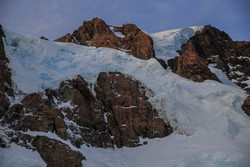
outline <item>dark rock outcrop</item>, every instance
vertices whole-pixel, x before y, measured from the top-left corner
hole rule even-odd
[[[190,79],[194,81],[202,81],[208,79],[218,80],[218,78],[212,73],[208,67],[209,64],[217,68],[222,70],[227,76],[231,80],[236,84],[245,90],[250,95],[250,86],[245,81],[249,80],[250,76],[250,42],[242,41],[233,41],[225,32],[221,31],[214,27],[209,25],[204,27],[201,31],[196,32],[196,34],[185,44],[181,48],[179,52],[180,56],[174,58],[168,61],[168,65],[171,67],[172,71],[182,76]],[[249,116],[249,96],[243,104],[242,108]]]
[[[165,61],[161,59],[156,58],[156,59],[161,65],[164,69],[168,69],[166,68],[168,67]]]
[[[147,60],[155,57],[155,54],[153,46],[153,42],[152,38],[139,29],[136,25],[132,24],[126,24],[120,27],[116,26],[108,26],[104,21],[99,18],[95,18],[90,21],[84,21],[82,26],[81,26],[71,34],[66,34],[66,35],[55,40],[61,42],[71,42],[82,45],[91,46],[102,47],[106,47],[116,49],[127,52],[133,55],[138,58]],[[116,36],[114,32],[122,34],[125,37]]]
[[[77,167],[81,167],[82,165],[82,160],[84,160],[86,158],[79,152],[71,150],[69,146],[59,141],[52,139],[49,138],[45,136],[37,136],[33,139],[32,144],[32,146],[36,148],[36,149],[40,154],[41,158],[46,162],[47,166],[48,167],[70,167],[68,166]]]
[[[68,129],[74,133],[68,134],[68,138],[71,140],[72,144],[78,147],[84,143],[97,147],[113,147],[113,143],[106,127],[106,124],[104,118],[104,112],[102,108],[102,104],[95,98],[88,86],[86,82],[79,75],[75,79],[66,81],[61,83],[59,90],[47,90],[47,95],[52,102],[55,98],[57,102],[55,105],[64,113],[65,117],[70,123],[67,124]],[[62,105],[65,103],[69,105]]]
[[[10,70],[7,66],[7,64],[9,61],[5,54],[3,40],[5,37],[5,35],[1,25],[0,26],[0,105],[0,119],[4,115],[8,108],[10,104],[9,100],[7,96],[13,96],[13,89],[10,87],[12,87],[11,74]]]
[[[163,120],[159,118],[157,111],[152,109],[151,105],[147,100],[145,93],[145,88],[137,81],[135,81],[128,77],[125,77],[122,73],[108,73],[110,74],[102,73],[99,74],[97,85],[92,85],[92,89],[95,87],[91,92],[90,87],[79,75],[74,79],[62,83],[59,89],[55,91],[47,90],[48,99],[57,99],[57,101],[68,102],[75,108],[63,107],[60,108],[63,112],[68,120],[74,121],[77,127],[72,124],[67,127],[77,135],[74,136],[82,136],[77,138],[73,136],[68,136],[74,146],[80,147],[81,144],[85,143],[92,146],[103,147],[113,147],[114,144],[118,147],[127,146],[137,146],[139,142],[139,136],[152,138],[155,137],[164,137],[172,132],[172,128],[168,125],[165,124]],[[96,92],[96,98],[92,92]]]
[[[180,53],[180,57],[178,57],[169,61],[169,65],[170,65],[174,72],[179,71],[175,68],[181,68],[177,66],[183,66],[177,63],[179,58],[190,55],[195,54],[197,55],[195,61],[202,61],[212,65],[217,68],[221,69],[227,76],[231,80],[236,84],[244,89],[249,93],[249,89],[247,84],[243,82],[249,79],[250,75],[250,42],[242,41],[234,41],[224,32],[219,30],[209,25],[204,27],[201,31],[196,32],[196,34],[192,37],[191,37],[189,41],[181,47]],[[195,70],[196,65],[195,67],[190,67],[189,70]],[[203,70],[207,67],[202,68],[202,65],[201,68]],[[214,79],[209,77],[206,79]]]
[[[185,50],[181,50],[180,53],[181,56],[177,57],[168,61],[169,66],[171,67],[173,72],[181,76],[192,80],[196,82],[201,82],[207,79],[211,79],[214,80],[219,81],[219,80],[215,74],[211,72],[207,65],[207,62],[197,54],[194,47],[191,43],[187,43],[186,45],[187,49]]]
[[[121,27],[121,33],[125,35],[125,38],[122,39],[122,46],[118,46],[122,48],[123,45],[125,50],[130,50],[129,53],[141,59],[147,60],[155,57],[155,52],[153,46],[153,42],[152,38],[139,29],[136,25],[132,24],[126,24]]]
[[[245,111],[245,112],[249,117],[250,115],[250,96],[248,96],[245,100],[242,106],[243,111]]]
[[[43,36],[41,36],[40,39],[47,40],[49,39]]]
[[[134,146],[139,143],[139,136],[152,138],[155,137],[164,137],[172,132],[172,128],[168,125],[165,124],[163,120],[159,118],[157,111],[152,108],[151,104],[147,101],[148,97],[146,95],[146,88],[142,86],[139,82],[127,77],[120,73],[115,72],[111,73],[100,73],[97,80],[97,84],[95,87],[96,94],[98,99],[103,103],[104,109],[107,119],[107,125],[110,132],[113,137],[114,135],[115,142],[118,147],[127,146]]]
[[[28,130],[33,131],[50,132],[48,131],[55,133],[60,137],[63,139],[66,139],[66,132],[67,128],[65,123],[64,120],[64,116],[59,109],[54,109],[50,107],[49,102],[49,101],[42,98],[40,94],[36,93],[35,93],[27,95],[22,101],[21,104],[16,104],[11,107],[6,113],[4,116],[2,123],[4,124],[8,124],[11,129],[15,130],[28,131]]]
[[[34,93],[26,95],[20,102],[8,107],[4,114],[0,123],[7,128],[4,139],[0,136],[0,146],[6,148],[13,142],[28,149],[36,150],[41,156],[48,166],[81,166],[85,157],[80,153],[71,149],[68,145],[58,140],[52,139],[47,136],[32,136],[26,131],[43,132],[50,132],[54,133],[63,140],[69,140],[74,146],[79,147],[84,144],[96,147],[114,147],[115,145],[119,148],[124,146],[133,147],[141,145],[138,137],[147,137],[152,138],[159,137],[163,137],[173,132],[172,128],[159,117],[157,111],[153,109],[146,95],[147,89],[144,85],[133,79],[117,72],[111,73],[99,73],[97,85],[88,85],[81,76],[77,76],[75,79],[62,82],[59,88],[55,90],[47,89],[45,93]]]

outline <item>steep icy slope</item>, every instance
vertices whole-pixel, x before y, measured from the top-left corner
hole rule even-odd
[[[79,149],[71,147],[83,153],[87,160],[82,163],[86,166],[119,166],[123,167],[134,166],[227,166],[243,166],[247,167],[250,163],[248,158],[250,155],[248,138],[250,138],[250,118],[242,111],[241,106],[246,95],[242,90],[234,86],[227,85],[214,81],[208,80],[202,83],[195,83],[187,79],[180,77],[168,70],[164,70],[161,66],[155,59],[145,60],[141,60],[123,52],[106,48],[99,48],[82,46],[70,43],[55,43],[48,41],[42,40],[29,36],[22,36],[5,30],[6,37],[5,46],[6,55],[10,60],[9,66],[12,70],[12,79],[16,85],[16,89],[26,93],[42,91],[46,88],[58,88],[61,81],[74,78],[79,73],[88,83],[95,83],[99,72],[108,72],[117,71],[133,77],[143,83],[155,93],[149,100],[158,111],[161,117],[170,122],[171,126],[175,129],[175,133],[162,139],[143,139],[149,142],[147,145],[136,148],[126,148],[111,150],[96,148],[89,148],[84,145]],[[172,58],[176,55],[175,51],[193,35],[195,30],[201,29],[199,26],[189,29],[170,31],[154,34],[152,36],[154,40],[156,51],[156,57],[166,60]],[[69,143],[64,141],[55,136],[44,133],[39,134],[57,139],[67,144]],[[6,152],[1,148],[2,155]],[[1,157],[1,161],[5,160]]]
[[[200,31],[203,27],[204,26],[195,26],[186,28],[183,29],[179,29],[169,30],[161,32],[155,33],[150,34],[154,41],[154,46],[156,54],[156,57],[162,59],[167,62],[167,60],[174,58],[175,56],[179,56],[179,55],[176,51],[180,49],[182,45],[186,43],[189,39],[191,37],[195,34],[196,31]]]

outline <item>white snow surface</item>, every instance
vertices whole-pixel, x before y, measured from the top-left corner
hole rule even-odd
[[[155,33],[150,34],[150,35],[153,39],[154,43],[154,47],[157,58],[163,59],[163,60],[167,62],[167,60],[174,58],[175,56],[179,56],[179,55],[176,51],[181,49],[181,46],[187,42],[195,33],[196,31],[200,31],[203,27],[204,26],[193,26],[188,28],[180,29],[168,30],[166,31]]]
[[[118,31],[113,30],[116,28],[112,26],[111,26],[109,27],[112,32],[118,37],[123,38],[125,38],[125,35]]]
[[[141,139],[149,144],[134,148],[110,149],[94,148],[83,145],[81,149],[77,149],[88,159],[82,162],[85,167],[96,167],[100,166],[115,167],[133,167],[142,166],[147,167],[151,166],[162,167],[194,167],[198,166],[211,167],[226,167],[230,166],[235,167],[248,167],[250,163],[250,119],[241,109],[244,100],[247,96],[244,91],[234,85],[207,80],[202,83],[196,83],[187,79],[180,77],[169,70],[164,70],[161,66],[155,59],[145,60],[138,59],[126,53],[120,51],[107,48],[99,48],[82,46],[70,43],[61,43],[42,40],[28,35],[23,36],[5,30],[6,39],[5,44],[6,55],[10,60],[9,66],[12,70],[12,78],[18,90],[28,93],[42,91],[46,88],[57,88],[61,81],[74,78],[79,73],[88,83],[95,83],[99,72],[112,72],[117,71],[133,77],[144,84],[154,92],[154,96],[149,99],[155,109],[157,109],[161,118],[170,123],[175,132],[169,136],[159,139]],[[154,41],[156,52],[156,57],[164,59],[165,61],[177,55],[175,52],[202,26],[194,27],[151,34]],[[1,155],[8,154],[7,150],[1,149]],[[0,162],[6,160],[1,157]],[[26,154],[20,156],[26,157]],[[43,133],[45,135],[51,135]]]
[[[7,148],[1,148],[0,146],[0,166],[3,167],[45,167],[47,166],[45,162],[43,161],[38,152],[26,149],[13,143],[12,143],[10,148],[6,149]]]

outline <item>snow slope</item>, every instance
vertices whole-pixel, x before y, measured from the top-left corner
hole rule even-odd
[[[238,166],[247,167],[250,163],[249,157],[250,155],[250,118],[242,111],[241,106],[246,96],[245,92],[233,85],[220,83],[208,80],[202,83],[196,83],[176,75],[169,70],[165,71],[155,59],[145,60],[141,60],[121,51],[105,48],[86,47],[70,43],[56,43],[35,38],[27,35],[23,36],[5,30],[6,37],[5,44],[5,48],[6,54],[10,60],[9,66],[12,70],[12,78],[16,86],[16,90],[20,90],[25,93],[29,93],[41,91],[45,88],[57,88],[60,82],[67,79],[72,79],[75,75],[80,74],[88,83],[95,83],[99,72],[119,71],[135,78],[144,84],[154,92],[154,96],[150,97],[153,107],[157,109],[161,117],[166,121],[170,121],[171,126],[176,130],[172,135],[161,139],[142,139],[148,141],[148,144],[137,148],[125,148],[113,150],[87,147],[83,145],[80,150],[87,159],[83,164],[88,167],[105,166],[113,167],[154,166],[160,167],[167,166],[179,167],[194,166]],[[192,36],[196,30],[203,28],[201,27],[192,27],[190,28],[182,29],[151,34],[155,43],[156,57],[164,59],[165,61],[177,55],[175,51]]]
[[[1,148],[0,146],[0,163],[2,167],[39,167],[46,166],[46,163],[43,161],[38,152],[26,149],[23,147],[19,146],[15,144],[11,144],[11,147],[7,149]]]
[[[167,60],[175,57],[180,55],[175,51],[180,50],[181,46],[185,43],[194,35],[195,35],[195,32],[200,30],[204,27],[202,26],[193,26],[191,27],[186,28],[182,29],[179,29],[169,30],[161,32],[150,34],[150,35],[153,39],[154,43],[154,47],[156,54],[157,58],[163,59],[163,60],[167,62]]]

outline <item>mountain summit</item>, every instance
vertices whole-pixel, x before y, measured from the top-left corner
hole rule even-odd
[[[83,166],[87,167],[112,166],[130,167],[141,166],[173,167],[190,166],[237,166],[248,167],[250,163],[249,158],[250,119],[249,86],[249,73],[250,49],[249,42],[243,41],[233,41],[226,33],[211,26],[197,26],[167,31],[151,34],[147,34],[133,24],[126,24],[122,26],[114,26],[108,25],[98,17],[90,21],[84,21],[82,25],[72,33],[51,41],[44,37],[38,38],[14,33],[0,27],[0,140],[0,163],[4,166]]]
[[[146,34],[139,28],[133,24],[126,24],[122,26],[108,26],[102,19],[98,18],[94,18],[93,20],[89,21],[84,21],[82,26],[81,26],[71,34],[66,34],[66,35],[55,40],[61,42],[71,42],[82,45],[89,46],[104,47],[116,49],[121,50],[133,55],[138,58],[147,60],[155,57],[155,54],[153,46],[153,41],[151,37]]]

